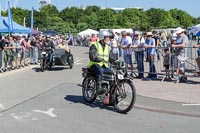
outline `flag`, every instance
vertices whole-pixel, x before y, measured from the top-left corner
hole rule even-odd
[[[8,28],[9,32],[13,32],[13,27],[12,14],[10,7],[10,1],[8,1],[8,19],[9,27]]]
[[[34,8],[32,6],[31,17],[31,30],[30,28],[32,34],[34,23]]]

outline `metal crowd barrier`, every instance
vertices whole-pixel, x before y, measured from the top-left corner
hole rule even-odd
[[[17,52],[11,52],[11,49],[6,49],[8,50],[4,50],[0,51],[0,72],[3,72],[12,70],[16,68],[17,66],[16,67],[17,63]],[[18,64],[19,62],[18,66],[21,67],[29,64],[29,62],[27,62],[27,58],[28,58],[30,57],[26,56],[26,49],[23,47],[22,47],[19,54],[20,54],[20,57],[18,57],[19,61]]]
[[[4,51],[2,51],[4,50],[0,51],[0,72],[3,72],[4,60]]]
[[[144,53],[144,74],[155,74],[162,78],[162,80],[163,82],[166,78],[167,77],[172,80],[175,80],[176,72],[176,67],[175,67],[177,64],[176,60],[178,59],[179,60],[183,63],[185,63],[185,76],[190,77],[196,76],[195,75],[196,72],[200,72],[200,57],[198,57],[197,50],[199,48],[195,48],[188,46],[190,47],[184,47],[184,58],[179,57],[181,56],[176,56],[174,52],[175,50],[174,48],[166,47],[157,47],[157,52],[155,55],[154,66],[155,64],[156,72],[154,73],[150,73],[149,62],[145,60],[147,60],[147,56],[145,50]],[[168,68],[169,72],[167,76],[166,74],[166,69],[163,63],[166,57],[164,57],[164,53],[165,49],[169,49],[169,70]],[[136,71],[136,73],[138,72],[137,67],[137,63],[135,58],[135,54],[133,54],[133,62],[135,62],[134,65],[134,74]],[[160,59],[158,58],[159,56],[160,58]]]

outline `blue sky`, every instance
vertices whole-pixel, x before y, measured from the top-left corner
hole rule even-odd
[[[200,0],[52,0],[52,4],[54,5],[60,10],[64,9],[65,7],[69,7],[74,6],[78,7],[82,6],[85,7],[89,5],[96,5],[102,7],[115,7],[119,8],[136,7],[141,7],[145,10],[146,10],[152,7],[157,8],[161,8],[167,10],[174,8],[177,8],[183,10],[187,12],[194,17],[199,17],[200,15]],[[34,8],[38,8],[39,6],[39,0],[18,0],[18,2],[15,6],[25,8],[31,10],[31,7],[34,6]],[[3,9],[7,8],[6,7],[5,0],[0,0],[0,4]],[[12,1],[14,3],[15,0],[9,0]]]

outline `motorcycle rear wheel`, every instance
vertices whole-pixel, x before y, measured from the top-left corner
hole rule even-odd
[[[91,103],[93,103],[96,99],[97,95],[96,94],[96,82],[94,77],[85,77],[82,84],[82,92],[83,98],[86,102]]]

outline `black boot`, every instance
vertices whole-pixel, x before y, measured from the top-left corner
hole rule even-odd
[[[102,93],[103,95],[102,82],[100,81],[98,81],[96,87],[97,94],[101,95]]]

